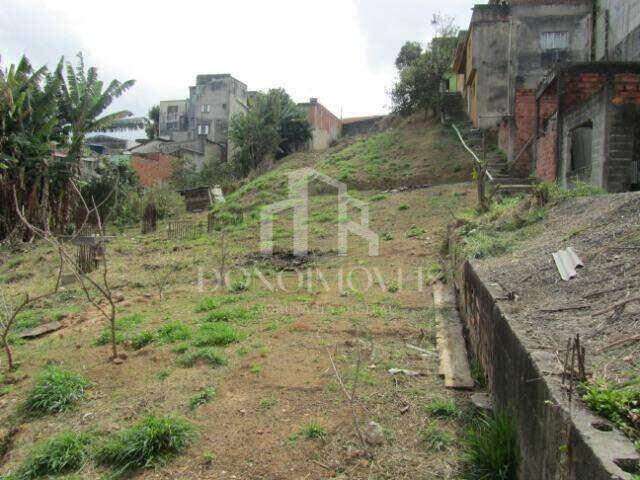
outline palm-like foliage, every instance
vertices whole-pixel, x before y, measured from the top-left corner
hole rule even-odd
[[[53,226],[61,228],[67,225],[72,215],[75,199],[69,184],[79,173],[78,162],[86,134],[92,131],[105,130],[115,121],[128,116],[130,112],[119,112],[103,115],[113,101],[133,85],[133,81],[121,83],[114,80],[105,90],[95,68],[89,68],[86,72],[81,54],[77,68],[67,64],[65,77],[63,58],[58,64],[54,72],[50,72],[44,67],[35,70],[26,57],[6,69],[0,68],[0,239],[4,238],[18,227],[15,201],[32,224],[47,229]],[[67,158],[52,155],[52,143],[69,147]]]
[[[75,68],[70,62],[66,66],[66,77],[59,71],[60,89],[59,105],[61,116],[65,125],[69,130],[71,135],[69,153],[70,158],[77,159],[81,151],[87,133],[107,130],[115,122],[132,115],[130,111],[120,111],[103,115],[113,102],[135,84],[134,79],[123,82],[114,79],[105,89],[103,82],[99,80],[97,68],[91,67],[86,71],[82,54],[78,54],[78,64]]]

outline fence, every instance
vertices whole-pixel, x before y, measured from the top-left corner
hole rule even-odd
[[[205,230],[204,224],[202,222],[180,221],[172,221],[168,223],[167,233],[168,239],[173,240],[190,239],[198,237],[204,234]]]

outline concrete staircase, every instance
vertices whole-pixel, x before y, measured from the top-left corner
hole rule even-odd
[[[532,192],[534,188],[535,179],[518,177],[512,174],[506,156],[495,148],[487,147],[485,159],[488,176],[488,185],[490,189],[490,194],[524,194]],[[462,136],[464,141],[481,161],[483,157],[483,130],[474,127],[472,123],[468,118],[462,107],[462,96],[458,93],[448,93],[445,99],[442,115],[442,122],[446,125],[455,124]]]

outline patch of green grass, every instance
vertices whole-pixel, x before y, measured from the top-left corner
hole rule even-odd
[[[259,375],[262,371],[262,365],[258,364],[252,364],[250,368],[250,372],[256,375]]]
[[[261,398],[259,405],[261,409],[266,410],[267,410],[277,405],[278,401],[275,397],[267,397],[262,399]]]
[[[227,360],[225,356],[220,353],[214,348],[209,347],[207,348],[200,348],[183,354],[177,358],[177,364],[182,367],[189,368],[194,366],[199,363],[203,363],[212,367],[223,366],[227,364]]]
[[[243,307],[224,307],[226,308],[221,308],[211,311],[204,317],[202,321],[207,322],[232,322],[242,324],[244,324],[255,319],[257,313],[253,310],[250,310]]]
[[[325,439],[327,435],[326,429],[317,422],[311,422],[302,427],[301,434],[308,439]]]
[[[398,210],[401,211],[405,211],[410,209],[410,206],[406,204],[402,204],[398,206]]]
[[[156,331],[156,336],[161,343],[170,344],[180,341],[190,340],[191,336],[191,328],[187,325],[179,321],[176,321],[165,324]]]
[[[139,350],[149,345],[154,342],[156,338],[154,332],[145,331],[134,335],[129,340],[132,348],[135,350]]]
[[[182,419],[168,416],[164,417],[148,416],[138,423],[131,427],[115,434],[95,450],[95,460],[99,465],[111,468],[116,475],[122,475],[140,469],[153,467],[168,460],[181,453],[190,445],[194,438],[194,430],[191,424]]]
[[[228,324],[223,322],[217,322],[213,323],[207,323],[200,326],[193,338],[193,344],[198,347],[217,346],[225,346],[230,344],[239,342],[243,337],[238,331]]]
[[[192,411],[203,405],[212,401],[215,397],[217,392],[214,387],[206,387],[201,389],[197,394],[190,398],[189,403],[189,407]]]
[[[390,241],[394,239],[393,234],[392,234],[389,232],[383,232],[381,235],[381,239],[385,241]]]
[[[425,411],[431,416],[438,418],[455,418],[460,415],[460,411],[454,399],[449,399],[437,398],[432,400],[424,406]]]
[[[90,386],[90,382],[83,377],[75,373],[64,370],[56,366],[48,366],[39,374],[33,387],[29,392],[25,401],[22,406],[23,411],[29,415],[41,415],[58,413],[69,409],[76,403],[84,397],[86,389]]]
[[[232,282],[228,290],[232,293],[240,293],[248,290],[248,282],[238,280],[233,282]]]
[[[640,441],[640,430],[637,426],[637,420],[634,419],[640,418],[640,387],[637,385],[617,386],[601,382],[591,382],[582,386],[583,392],[583,399],[589,408],[598,414],[609,420],[614,424],[630,438],[635,441]]]
[[[156,378],[160,381],[163,381],[170,377],[171,371],[167,369],[163,369],[156,374]]]
[[[468,234],[464,239],[465,244],[464,249],[466,256],[476,259],[480,259],[494,256],[498,256],[508,252],[513,248],[514,240],[499,235],[496,233],[489,233],[482,230],[475,230]]]
[[[386,199],[388,197],[384,194],[377,194],[370,197],[369,201],[370,200],[372,202],[378,202]]]
[[[454,442],[453,436],[449,433],[439,428],[436,423],[432,422],[425,426],[419,433],[420,439],[427,449],[431,451],[443,451]]]
[[[517,472],[520,459],[515,423],[511,417],[504,413],[500,413],[490,417],[480,417],[473,422],[463,442],[463,452],[464,471],[463,478],[467,480],[517,480]]]
[[[127,336],[130,331],[137,326],[143,323],[145,319],[141,314],[135,314],[116,318],[116,343],[120,344],[127,340]],[[105,325],[95,343],[96,346],[103,346],[111,343],[111,330],[109,326]]]
[[[90,438],[86,435],[70,432],[65,432],[38,444],[34,447],[16,473],[11,478],[17,480],[26,480],[66,474],[75,472],[82,468],[89,456]]]
[[[545,198],[556,201],[572,198],[586,197],[606,194],[605,190],[585,182],[579,181],[575,181],[571,187],[567,189],[561,187],[558,183],[546,182],[541,183],[536,187],[538,191]]]
[[[42,322],[42,315],[36,311],[30,310],[19,313],[15,319],[14,330],[19,332],[31,329],[41,324]]]
[[[207,297],[201,300],[196,309],[196,313],[202,313],[217,309],[224,305],[235,303],[241,300],[241,297],[234,295],[223,295],[221,296],[211,297]]]
[[[427,232],[422,228],[415,226],[417,225],[412,225],[409,229],[405,234],[407,238],[414,238],[419,237],[425,234]]]
[[[178,354],[182,354],[188,351],[190,347],[189,343],[184,342],[176,345],[171,349],[172,352]]]

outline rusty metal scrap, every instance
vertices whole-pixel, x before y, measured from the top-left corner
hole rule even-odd
[[[565,282],[577,277],[577,269],[585,266],[571,246],[566,249],[553,253],[553,257],[556,265],[561,277]]]

